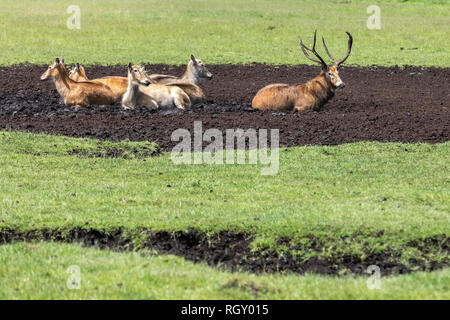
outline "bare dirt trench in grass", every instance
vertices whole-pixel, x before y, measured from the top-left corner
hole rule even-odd
[[[306,245],[292,245],[288,239],[279,239],[276,244],[284,246],[289,250],[281,252],[272,249],[260,250],[251,250],[250,244],[254,238],[250,235],[225,231],[208,236],[201,232],[191,229],[186,232],[181,231],[175,232],[139,230],[137,237],[126,235],[122,228],[107,232],[99,230],[77,227],[70,230],[35,230],[24,232],[12,229],[0,229],[0,244],[22,241],[52,241],[74,243],[80,243],[87,246],[118,251],[130,251],[138,249],[150,249],[159,254],[173,254],[194,262],[204,262],[211,266],[218,266],[231,271],[247,271],[256,273],[267,272],[275,272],[314,273],[332,275],[342,275],[347,274],[364,275],[369,266],[374,265],[379,267],[383,275],[394,274],[403,274],[415,271],[433,271],[449,266],[450,238],[444,234],[426,238],[414,240],[395,248],[388,248],[382,252],[375,252],[367,246],[363,248],[366,257],[362,258],[361,253],[326,256],[321,255],[323,249],[331,245],[338,246],[348,245],[347,239],[342,238],[330,239],[320,239],[314,236],[309,236]],[[412,249],[417,250],[419,254],[405,263],[401,258],[402,253]],[[370,237],[382,237],[384,232],[380,231]],[[366,237],[353,240],[365,244]],[[436,254],[442,257],[436,260]]]
[[[47,66],[17,66],[0,68],[0,130],[8,129],[66,135],[76,137],[88,137],[116,141],[127,139],[135,141],[142,140],[156,141],[163,150],[170,150],[176,143],[170,140],[171,133],[178,128],[193,130],[194,120],[202,120],[202,129],[217,128],[223,132],[229,128],[280,129],[280,146],[291,146],[311,144],[330,145],[360,141],[387,141],[435,143],[447,141],[450,135],[450,68],[394,67],[344,67],[340,74],[347,87],[337,91],[336,96],[319,112],[295,113],[252,112],[250,108],[252,98],[257,91],[267,84],[281,82],[294,84],[304,82],[318,74],[320,68],[313,66],[271,66],[255,64],[246,66],[220,65],[208,66],[214,77],[211,81],[204,80],[201,84],[209,101],[182,112],[171,110],[154,111],[147,109],[123,111],[118,103],[114,106],[99,106],[77,110],[60,106],[58,95],[52,82],[40,82],[39,78]],[[109,75],[126,75],[126,66],[103,67],[99,66],[86,69],[91,78]],[[183,74],[184,66],[149,65],[146,70],[156,73]]]

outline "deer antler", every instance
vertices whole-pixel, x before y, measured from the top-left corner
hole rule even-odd
[[[331,59],[335,62],[336,66],[338,66],[345,62],[346,60],[349,56],[351,52],[352,45],[353,39],[350,33],[348,32],[346,32],[349,38],[348,41],[348,46],[346,56],[342,59],[338,61],[338,60],[331,55],[326,45],[324,38],[322,36],[322,41],[326,52]]]
[[[305,56],[310,60],[317,63],[321,64],[323,69],[326,68],[324,69],[328,68],[327,64],[324,61],[316,51],[315,49],[316,41],[316,34],[317,30],[315,30],[314,35],[313,44],[311,48],[306,47],[303,43],[301,39],[300,42],[300,46]],[[313,53],[318,59],[318,60],[315,59],[310,56],[307,51],[309,51]]]

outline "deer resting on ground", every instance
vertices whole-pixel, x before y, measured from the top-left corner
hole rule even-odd
[[[318,76],[304,84],[291,85],[285,84],[272,84],[260,89],[253,99],[252,106],[254,109],[265,110],[288,111],[294,110],[297,111],[308,111],[317,110],[321,107],[334,96],[336,88],[343,88],[345,85],[338,73],[340,65],[344,63],[350,55],[353,41],[351,34],[347,31],[348,39],[348,45],[347,52],[344,58],[340,60],[335,59],[329,52],[323,37],[322,40],[325,50],[329,57],[334,61],[334,65],[328,66],[315,50],[316,40],[316,32],[315,30],[313,44],[311,48],[307,48],[300,39],[300,46],[302,51],[307,58],[312,61],[320,64],[322,69]],[[310,52],[316,57],[311,57]]]
[[[98,83],[102,83],[109,86],[114,95],[115,101],[120,101],[128,86],[128,81],[127,77],[113,76],[104,77],[90,80],[88,78],[84,67],[78,63],[76,64],[69,73],[70,78],[75,81],[89,81]],[[143,72],[139,74],[136,74],[136,78],[139,83],[145,85],[152,83]]]
[[[114,95],[110,88],[105,84],[86,81],[80,82],[76,82],[69,77],[63,64],[58,57],[55,62],[49,66],[47,70],[42,74],[40,79],[44,81],[49,79],[53,79],[57,90],[61,97],[65,105],[69,105],[79,107],[84,107],[90,105],[111,105],[115,103]]]
[[[201,60],[197,59],[191,54],[191,58],[186,68],[184,75],[180,78],[171,75],[153,74],[149,75],[150,79],[160,84],[171,85],[175,85],[179,87],[185,91],[188,95],[192,103],[193,104],[202,102],[206,99],[202,89],[198,85],[201,79],[206,79],[211,80],[213,76],[212,74],[203,63]]]
[[[122,105],[124,109],[132,109],[141,106],[146,106],[156,108],[177,107],[175,108],[184,109],[190,107],[191,103],[188,95],[180,88],[176,86],[170,86],[158,84],[151,84],[147,86],[141,85],[136,77],[136,74],[143,72],[142,67],[134,66],[130,63],[128,67],[128,87],[122,98]]]

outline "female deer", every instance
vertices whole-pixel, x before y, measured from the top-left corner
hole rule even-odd
[[[128,86],[128,81],[127,77],[111,76],[89,80],[86,74],[84,67],[78,63],[76,64],[69,73],[70,78],[75,81],[89,81],[98,83],[102,83],[110,87],[114,95],[115,101],[120,101]],[[146,76],[144,72],[139,72],[139,71],[143,68],[136,68],[136,70],[139,70],[138,73],[135,75],[137,80],[140,84],[147,85],[151,83],[151,80]]]
[[[169,86],[157,84],[151,84],[147,86],[140,85],[136,77],[138,70],[141,67],[134,66],[130,63],[128,67],[128,87],[122,98],[122,105],[124,109],[131,109],[139,106],[162,107],[172,107],[174,106],[180,109],[185,109],[185,107],[189,107],[191,104],[189,97],[183,90],[176,86]]]
[[[177,81],[189,82],[193,83],[197,85],[201,79],[206,79],[211,80],[213,76],[212,74],[206,67],[201,60],[197,59],[191,54],[191,58],[186,68],[186,70],[182,77],[177,77],[169,75],[157,74],[151,74],[150,78],[155,81],[162,84]]]
[[[211,81],[212,77],[212,74],[206,67],[201,60],[197,59],[191,54],[191,58],[188,64],[184,75],[180,78],[174,76],[158,74],[154,74],[148,75],[152,80],[160,84],[171,85],[175,85],[179,87],[185,91],[188,95],[190,99],[193,104],[202,102],[206,99],[202,89],[198,85],[201,79],[205,78]]]
[[[336,88],[343,88],[345,85],[339,76],[338,70],[340,65],[346,61],[351,52],[353,39],[350,33],[346,32],[349,38],[347,52],[345,57],[338,61],[328,51],[324,38],[322,39],[325,50],[330,58],[334,61],[334,65],[328,66],[315,50],[316,38],[316,32],[315,30],[312,49],[308,48],[300,40],[300,46],[304,54],[308,59],[321,65],[322,69],[319,75],[305,84],[294,85],[280,84],[272,84],[265,87],[258,91],[252,102],[252,107],[256,109],[265,110],[287,111],[291,110],[302,111],[310,111],[319,109],[321,107],[334,96]],[[314,54],[317,59],[312,58],[309,54],[308,51]]]
[[[64,66],[58,58],[56,58],[55,62],[49,66],[47,70],[42,75],[40,79],[43,80],[53,79],[57,90],[63,100],[65,105],[72,105],[77,107],[81,107],[98,104],[103,105],[112,105],[115,101],[114,96],[110,88],[104,84],[85,81],[87,82],[77,82],[71,79],[70,79]]]

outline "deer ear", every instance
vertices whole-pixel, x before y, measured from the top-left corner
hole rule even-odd
[[[131,70],[132,69],[132,65],[131,61],[128,65],[128,69]]]
[[[76,69],[79,70],[80,69],[80,65],[77,61],[76,65]]]
[[[191,59],[194,64],[197,64],[196,57],[195,59],[194,55],[191,54]]]
[[[58,65],[60,63],[60,59],[58,58],[56,58],[55,61]]]
[[[145,66],[142,62],[140,65],[140,68],[143,70],[145,70]]]
[[[63,55],[61,58],[61,62],[64,64],[65,63],[65,59]]]

